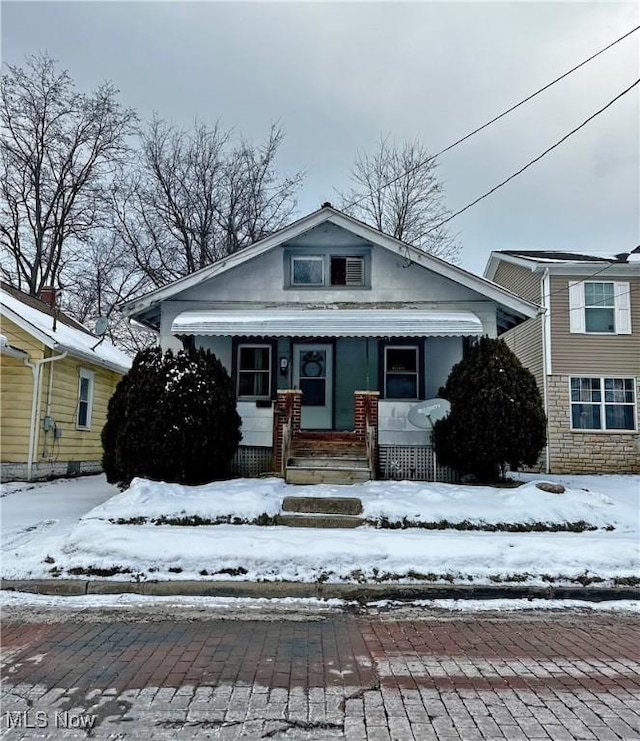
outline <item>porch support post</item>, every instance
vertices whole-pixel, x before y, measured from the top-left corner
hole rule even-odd
[[[354,391],[355,430],[356,438],[362,441],[366,440],[366,428],[368,419],[370,425],[374,428],[375,434],[376,448],[378,437],[378,407],[379,391]]]

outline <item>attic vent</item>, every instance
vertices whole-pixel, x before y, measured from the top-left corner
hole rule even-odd
[[[364,280],[363,269],[364,260],[360,257],[346,257],[346,285],[362,285]]]
[[[361,257],[343,257],[333,256],[331,259],[331,285],[339,285],[362,286],[364,283],[364,259]]]

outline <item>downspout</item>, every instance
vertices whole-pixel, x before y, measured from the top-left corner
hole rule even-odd
[[[541,318],[542,330],[543,384],[543,396],[545,413],[548,422],[548,396],[547,373],[549,369],[550,359],[548,356],[547,342],[549,341],[547,324],[549,320],[548,290],[549,272],[549,267],[544,269],[540,284],[541,301],[543,302],[544,312]],[[550,474],[550,435],[549,426],[547,422],[547,429],[546,433],[547,443],[545,449],[545,473]]]
[[[33,466],[35,454],[37,431],[37,424],[38,412],[40,404],[41,382],[41,370],[43,365],[49,363],[65,358],[69,352],[65,351],[60,355],[38,360],[30,361],[28,357],[23,359],[23,363],[32,370],[33,378],[32,405],[29,435],[29,444],[27,466],[27,480],[32,481]]]

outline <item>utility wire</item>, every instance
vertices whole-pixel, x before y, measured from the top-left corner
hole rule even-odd
[[[640,29],[640,24],[575,66],[506,110],[451,144],[405,171],[401,174],[391,179],[375,189],[373,193],[378,193],[407,175],[419,169],[431,161],[437,158],[504,117],[519,107],[562,80],[623,40]],[[356,198],[344,206],[342,210],[346,210],[359,203],[370,195],[366,194]]]
[[[519,175],[565,141],[574,134],[607,109],[636,86],[640,83],[640,78],[639,78],[604,106],[559,140],[517,171],[473,201],[444,219],[424,233],[428,234],[436,230],[487,197]]]

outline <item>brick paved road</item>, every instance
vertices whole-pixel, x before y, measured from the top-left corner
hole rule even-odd
[[[115,614],[33,617],[4,616],[2,637],[3,671],[2,732],[7,739],[53,738],[170,739],[179,738],[306,740],[347,739],[351,741],[527,739],[640,739],[640,629],[636,615],[580,612],[511,614],[422,614],[415,610],[385,614],[324,614],[315,619],[188,619]]]

